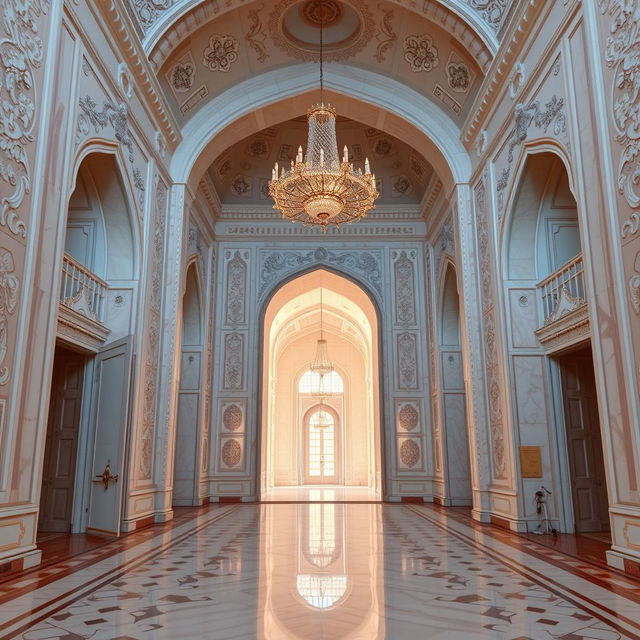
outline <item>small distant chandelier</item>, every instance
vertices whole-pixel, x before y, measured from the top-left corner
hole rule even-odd
[[[323,388],[323,377],[334,370],[334,364],[330,361],[328,353],[327,342],[323,334],[323,316],[322,293],[322,287],[320,290],[320,337],[317,341],[316,354],[314,360],[310,366],[311,370],[319,374],[320,378],[319,385],[319,391],[322,396]]]
[[[269,184],[269,194],[274,200],[274,209],[280,210],[284,218],[311,226],[320,226],[324,232],[329,225],[339,226],[363,218],[373,206],[378,196],[375,177],[371,172],[368,158],[365,159],[364,171],[350,163],[346,145],[340,162],[336,137],[336,109],[323,102],[323,14],[321,14],[320,37],[320,103],[311,107],[307,113],[308,127],[307,154],[303,157],[302,145],[299,149],[294,163],[292,159],[290,169],[281,168],[276,161]]]

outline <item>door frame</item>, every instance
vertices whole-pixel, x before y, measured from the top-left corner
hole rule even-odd
[[[302,466],[302,486],[315,484],[322,485],[338,485],[342,484],[343,472],[341,421],[337,411],[330,405],[320,402],[310,407],[303,415],[302,424]],[[319,482],[315,483],[307,481],[309,477],[307,472],[308,466],[309,421],[312,415],[320,411],[324,411],[332,416],[334,421],[334,452],[335,480],[332,482]]]

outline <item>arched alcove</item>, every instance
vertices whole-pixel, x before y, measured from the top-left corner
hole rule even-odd
[[[379,499],[381,494],[379,379],[378,366],[378,323],[375,308],[365,291],[346,278],[324,269],[318,269],[289,280],[270,299],[264,314],[262,355],[263,359],[261,441],[261,492],[264,500],[280,496],[309,496],[307,488],[318,485],[334,490],[353,489],[353,494]],[[309,458],[307,430],[309,417],[320,404],[334,417],[336,474],[329,479],[311,478],[305,466]],[[337,373],[342,382],[341,390],[327,387],[320,393],[300,385],[314,358],[321,327]]]
[[[191,505],[200,504],[198,493],[198,482],[200,467],[199,442],[200,425],[202,416],[201,397],[201,388],[203,344],[202,336],[203,332],[202,307],[200,296],[199,276],[197,271],[196,262],[192,262],[187,269],[182,311],[182,338],[180,374],[176,420],[176,430],[174,460],[173,505]]]
[[[471,477],[464,377],[460,328],[460,305],[455,268],[451,262],[447,259],[441,279],[437,333],[438,337],[439,373],[439,411],[441,431],[440,437],[441,441],[435,443],[441,450],[436,454],[440,457],[443,482],[441,500],[448,505],[472,505]]]

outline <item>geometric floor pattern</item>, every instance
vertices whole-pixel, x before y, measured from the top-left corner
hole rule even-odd
[[[16,597],[7,596],[0,606],[0,638],[76,640],[144,640],[203,638],[214,640],[284,639],[417,640],[617,640],[625,638],[640,640],[640,601],[638,583],[611,571],[610,581],[591,580],[581,567],[545,560],[544,555],[505,543],[488,528],[480,529],[426,505],[303,503],[220,505],[200,512],[192,519],[135,544],[114,546],[112,553],[59,578],[16,585]]]

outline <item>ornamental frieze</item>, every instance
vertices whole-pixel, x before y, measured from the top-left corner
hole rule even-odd
[[[287,274],[318,265],[333,266],[354,276],[365,284],[369,285],[381,302],[383,297],[382,286],[382,260],[381,251],[351,251],[329,250],[321,247],[311,251],[274,251],[261,256],[262,264],[259,271],[260,281],[259,298],[263,298],[270,288],[282,279]]]

